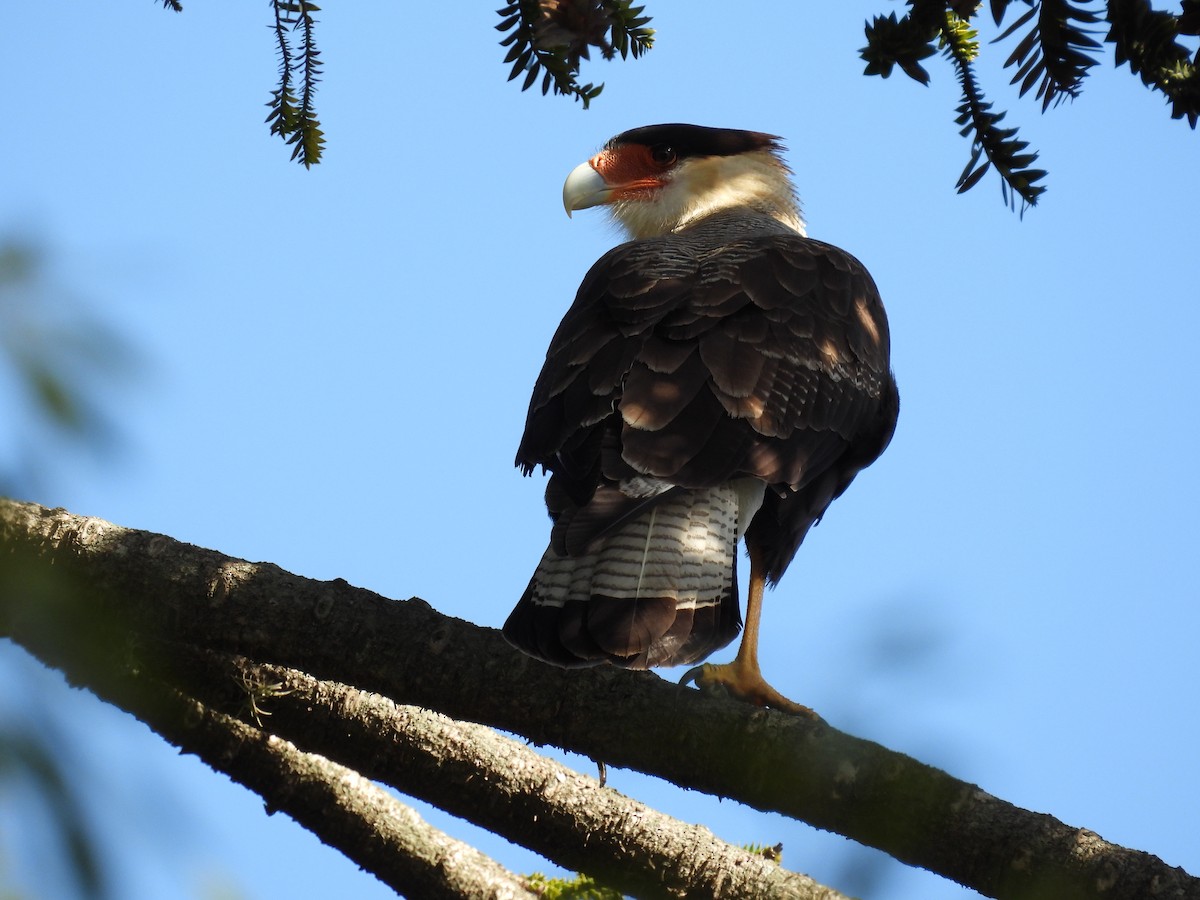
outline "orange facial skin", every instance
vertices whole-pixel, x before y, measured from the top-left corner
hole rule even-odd
[[[664,174],[672,165],[655,161],[651,147],[638,144],[628,144],[616,148],[604,150],[589,159],[589,164],[611,188],[613,200],[642,199],[665,186]]]

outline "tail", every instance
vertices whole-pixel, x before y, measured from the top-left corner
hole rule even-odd
[[[741,627],[737,590],[738,493],[731,485],[708,489],[678,490],[589,545],[586,552],[577,556],[560,555],[549,547],[502,632],[512,645],[547,662],[569,667],[593,665],[606,661],[631,668],[694,663],[732,641]]]

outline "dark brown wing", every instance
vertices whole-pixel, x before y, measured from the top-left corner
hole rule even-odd
[[[589,272],[553,340],[533,394],[517,462],[527,473],[540,464],[554,473],[548,494],[558,533],[566,515],[572,532],[585,543],[648,499],[625,498],[603,489],[640,474],[685,487],[710,487],[737,477],[754,476],[774,488],[752,528],[754,538],[767,547],[771,580],[778,580],[808,528],[859,471],[881,453],[893,430],[898,400],[889,369],[889,329],[876,287],[861,263],[838,248],[799,236],[763,215],[746,212],[718,215],[678,234],[624,244],[604,256]]]

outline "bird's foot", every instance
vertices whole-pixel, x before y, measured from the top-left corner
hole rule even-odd
[[[750,665],[738,659],[726,664],[703,664],[690,669],[680,680],[681,685],[693,683],[704,693],[728,696],[754,704],[820,722],[822,718],[811,709],[786,698],[765,681],[757,666]]]

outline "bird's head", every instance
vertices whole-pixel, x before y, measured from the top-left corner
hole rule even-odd
[[[758,209],[803,234],[803,222],[789,171],[781,156],[783,148],[778,137],[757,132],[682,124],[663,124],[643,127],[624,132],[611,139],[600,152],[571,172],[564,185],[563,197],[568,216],[572,211],[606,204],[614,219],[634,238],[646,238],[675,231],[716,212],[739,207]]]

